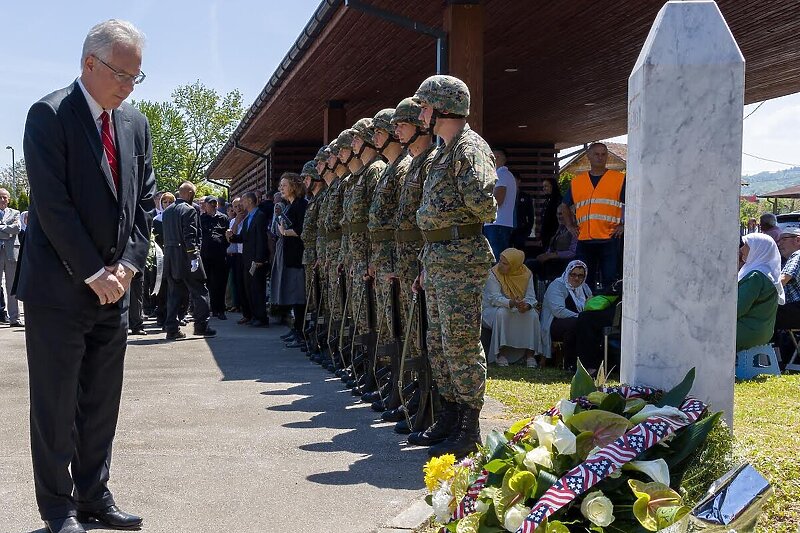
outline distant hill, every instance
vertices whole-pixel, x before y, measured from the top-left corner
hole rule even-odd
[[[800,167],[794,167],[786,170],[771,172],[762,172],[757,174],[742,176],[742,183],[748,183],[748,186],[742,186],[742,195],[762,194],[800,184]]]

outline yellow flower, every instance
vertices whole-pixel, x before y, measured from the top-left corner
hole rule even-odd
[[[448,481],[454,476],[455,472],[453,467],[455,463],[455,456],[452,454],[445,454],[439,457],[435,457],[430,459],[423,468],[425,476],[425,483],[428,490],[432,492],[444,481]]]

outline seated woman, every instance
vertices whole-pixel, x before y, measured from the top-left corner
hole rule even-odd
[[[592,293],[585,281],[588,269],[584,262],[577,260],[573,260],[567,266],[560,278],[555,279],[548,287],[543,300],[543,306],[541,318],[542,350],[545,358],[552,358],[552,341],[562,342],[565,361],[568,367],[572,367],[577,359],[576,336],[579,315],[584,309],[586,300],[592,297]]]
[[[493,331],[487,358],[488,363],[496,361],[499,366],[508,366],[510,357],[514,361],[525,356],[527,367],[536,368],[535,354],[541,353],[539,316],[534,308],[536,300],[530,271],[524,265],[524,251],[512,248],[508,248],[501,253],[498,264],[491,268],[483,293],[482,312],[482,324]]]
[[[527,261],[526,264],[530,269],[537,280],[548,280],[555,279],[563,270],[570,261],[575,258],[577,243],[577,237],[571,234],[563,223],[561,212],[557,211],[558,226],[554,234],[549,243],[544,243],[547,247],[546,251]]]
[[[738,273],[738,291],[736,348],[737,352],[768,343],[772,337],[778,305],[783,305],[785,301],[784,289],[780,282],[781,264],[780,255],[776,243],[768,234],[752,233],[742,237],[743,243],[740,249],[740,260],[743,264]]]

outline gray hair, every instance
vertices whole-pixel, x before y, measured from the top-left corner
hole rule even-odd
[[[771,213],[765,213],[760,216],[760,221],[762,225],[766,224],[773,227],[778,225],[777,218],[775,214]]]
[[[127,21],[116,19],[110,19],[96,25],[90,29],[84,41],[81,60],[81,69],[88,55],[93,55],[107,62],[115,44],[127,45],[141,49],[145,41],[145,35],[131,23]]]

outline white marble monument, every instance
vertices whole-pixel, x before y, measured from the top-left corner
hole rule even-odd
[[[711,405],[713,411],[722,410],[732,428],[737,290],[738,219],[741,166],[744,77],[744,59],[717,5],[712,1],[669,1],[660,10],[629,78],[628,136],[621,378],[623,382],[669,389],[679,383],[689,369],[697,367],[692,395]]]

